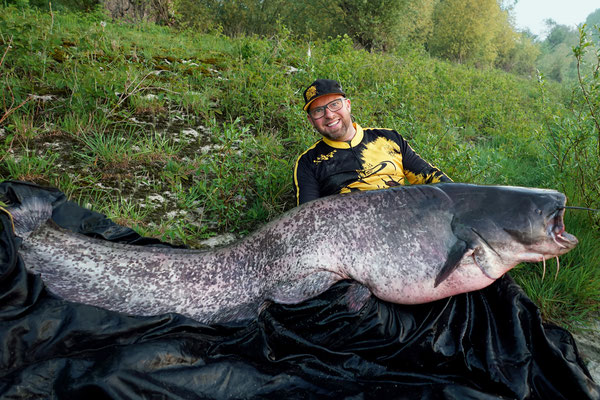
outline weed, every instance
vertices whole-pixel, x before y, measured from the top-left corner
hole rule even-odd
[[[84,147],[84,151],[75,152],[75,154],[87,163],[95,166],[99,163],[103,166],[113,166],[126,168],[132,159],[134,154],[133,142],[130,138],[123,136],[115,130],[108,132],[104,130],[95,130],[79,137]]]
[[[58,155],[48,151],[39,155],[29,151],[27,151],[23,156],[13,156],[5,157],[3,161],[0,164],[0,168],[6,169],[6,175],[12,179],[27,181],[43,181],[48,179],[48,175],[53,169],[58,158]]]
[[[140,222],[145,220],[151,211],[143,207],[140,204],[118,195],[116,199],[111,197],[105,198],[105,200],[96,205],[97,209],[118,224],[136,229],[140,229]]]
[[[152,130],[150,133],[143,132],[137,135],[139,136],[134,147],[131,149],[137,151],[132,155],[141,162],[151,162],[156,161],[163,162],[167,162],[174,156],[178,154],[182,146],[170,139],[164,134]]]

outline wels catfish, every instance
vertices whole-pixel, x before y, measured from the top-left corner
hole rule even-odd
[[[357,293],[372,294],[383,300],[404,304],[418,304],[484,288],[521,262],[537,262],[564,254],[576,246],[578,239],[566,232],[563,220],[566,198],[562,193],[552,190],[502,186],[483,186],[454,183],[420,185],[338,195],[318,199],[291,210],[239,241],[226,247],[209,251],[147,247],[113,243],[91,238],[59,228],[50,219],[52,207],[48,200],[33,196],[9,209],[14,219],[15,233],[23,238],[20,253],[29,269],[39,274],[51,291],[67,300],[89,304],[124,313],[143,315],[177,312],[208,324],[254,318],[264,302],[298,303],[322,293],[336,282],[345,279],[352,279],[359,283]]]

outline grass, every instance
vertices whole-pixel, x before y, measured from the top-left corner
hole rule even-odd
[[[41,179],[47,175],[54,168],[58,155],[48,151],[42,154],[33,154],[29,151],[27,151],[22,155],[17,157],[13,156],[6,157],[4,161],[4,166],[6,169],[9,176],[15,179],[26,181],[36,181]]]
[[[101,165],[104,167],[112,167],[119,166],[125,168],[134,160],[135,153],[133,149],[133,143],[130,138],[124,136],[119,132],[112,132],[94,131],[84,135],[80,138],[83,143],[83,151],[74,153],[86,163],[84,164]]]
[[[477,69],[434,59],[418,49],[405,49],[396,53],[372,53],[356,48],[347,36],[327,40],[297,41],[287,33],[268,38],[203,35],[188,31],[178,32],[162,26],[111,22],[101,14],[71,14],[0,6],[0,120],[0,179],[21,179],[57,187],[78,203],[101,212],[147,236],[194,247],[207,237],[228,233],[241,236],[296,205],[292,185],[292,167],[296,157],[317,140],[302,111],[302,90],[314,79],[325,76],[342,81],[352,103],[354,118],[363,126],[395,127],[425,159],[432,161],[456,181],[546,187],[568,191],[573,200],[585,204],[585,197],[571,195],[578,189],[569,184],[573,172],[583,164],[582,157],[557,166],[556,154],[588,127],[569,116],[582,110],[571,108],[584,103],[570,87],[524,79],[499,71]],[[561,271],[556,281],[549,272],[543,281],[538,264],[516,267],[514,276],[541,308],[546,319],[570,326],[600,310],[598,254],[593,245],[599,240],[598,222],[583,215],[570,219],[567,227],[581,238],[579,247],[561,259]]]

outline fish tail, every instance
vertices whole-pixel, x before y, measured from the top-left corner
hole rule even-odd
[[[9,207],[6,209],[12,217],[15,235],[23,238],[27,237],[52,217],[53,205],[46,199],[38,197],[26,197],[20,205]]]

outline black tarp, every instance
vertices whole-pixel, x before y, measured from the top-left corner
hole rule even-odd
[[[298,305],[271,305],[255,320],[245,323],[208,326],[177,314],[170,314],[148,317],[130,316],[63,300],[46,291],[40,277],[27,273],[7,213],[0,212],[0,399],[256,399],[598,399],[600,388],[591,379],[579,356],[572,336],[566,330],[541,322],[539,309],[507,275],[486,289],[423,305],[409,306],[391,304],[373,298],[358,312],[347,311],[344,294],[352,283],[345,281],[337,284],[322,295]],[[0,183],[0,198],[17,203],[27,196],[50,196],[54,204],[53,218],[59,225],[91,236],[138,245],[162,245],[158,240],[142,238],[130,229],[115,224],[104,216],[78,206],[58,191],[16,182]]]

